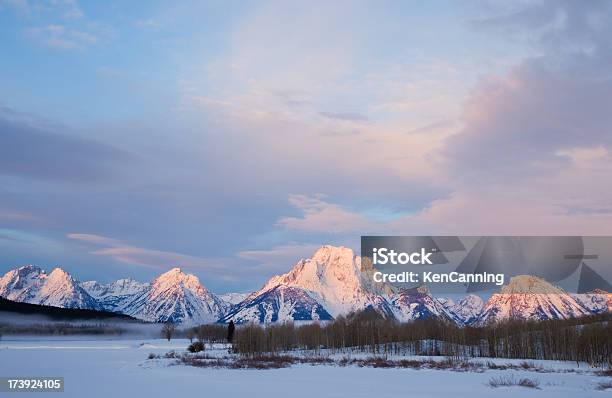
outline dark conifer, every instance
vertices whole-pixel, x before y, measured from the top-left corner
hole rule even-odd
[[[230,320],[229,325],[228,323],[227,338],[228,343],[232,343],[234,336],[235,326],[233,320]]]

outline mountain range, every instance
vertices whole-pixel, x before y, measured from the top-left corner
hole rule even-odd
[[[153,322],[171,322],[189,325],[216,322],[261,322],[330,320],[353,311],[372,309],[386,317],[404,322],[421,319],[436,318],[463,325],[479,325],[508,318],[523,319],[561,319],[599,313],[612,310],[612,294],[602,291],[595,291],[588,294],[571,294],[537,277],[525,275],[517,276],[485,302],[479,296],[469,295],[456,302],[447,298],[434,298],[425,286],[400,290],[386,286],[372,286],[372,282],[351,249],[343,247],[323,246],[310,258],[300,260],[288,273],[270,278],[261,289],[249,294],[235,293],[216,295],[203,286],[197,277],[175,268],[159,276],[148,284],[125,278],[105,285],[94,281],[80,282],[58,267],[47,273],[39,267],[28,265],[10,271],[0,278],[0,296],[13,301],[66,308],[75,308],[110,311]]]

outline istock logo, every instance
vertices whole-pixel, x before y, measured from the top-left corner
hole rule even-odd
[[[374,265],[383,265],[387,264],[400,265],[410,264],[417,265],[433,264],[429,257],[434,253],[430,252],[426,252],[425,248],[422,248],[420,252],[407,253],[405,252],[396,252],[394,249],[390,250],[387,248],[373,248],[373,261]]]

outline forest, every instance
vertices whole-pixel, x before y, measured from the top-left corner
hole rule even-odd
[[[330,353],[366,352],[377,355],[417,355],[468,358],[478,357],[557,360],[585,362],[593,367],[612,368],[612,314],[608,313],[585,317],[562,320],[528,321],[509,320],[478,327],[462,327],[437,319],[429,319],[405,323],[383,318],[374,311],[367,310],[339,317],[331,322],[302,324],[287,323],[262,326],[258,324],[243,325],[237,329],[233,344],[233,351],[243,355],[275,354],[298,350],[307,350],[318,354],[323,350]]]

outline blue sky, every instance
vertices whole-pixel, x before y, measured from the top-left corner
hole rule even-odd
[[[81,2],[66,0],[0,0],[0,273],[29,262],[48,268],[60,265],[81,279],[109,281],[129,275],[144,281],[176,265],[199,276],[203,283],[216,292],[252,290],[326,243],[357,247],[361,234],[612,234],[612,191],[609,183],[612,116],[607,108],[612,99],[612,12],[609,2],[536,1],[430,2],[192,2],[188,1],[114,2]]]

